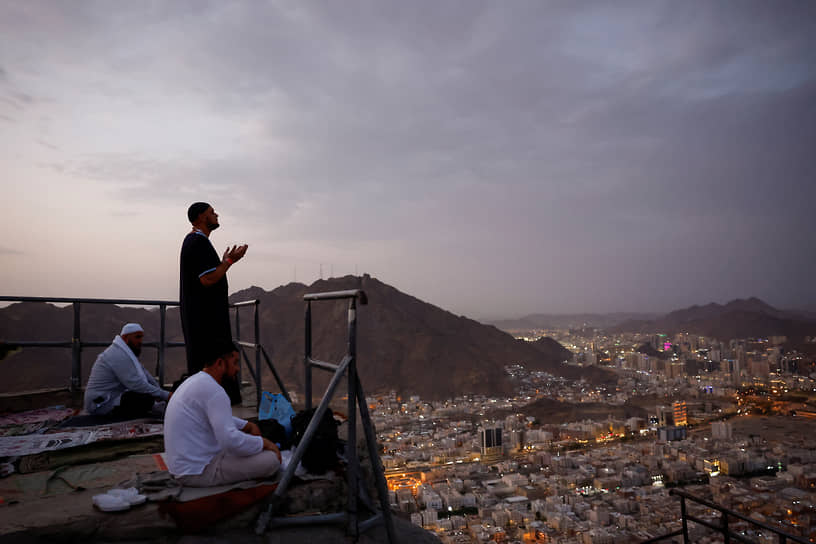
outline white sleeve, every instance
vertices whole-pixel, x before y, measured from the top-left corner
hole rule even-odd
[[[147,373],[138,372],[134,365],[130,360],[124,357],[112,357],[110,361],[110,367],[115,374],[117,378],[128,390],[161,398],[165,401],[169,396],[169,392],[162,390],[155,381],[152,382],[146,379]]]
[[[259,453],[263,448],[263,441],[261,437],[251,435],[243,432],[238,428],[235,420],[244,421],[232,416],[229,398],[223,390],[211,396],[206,403],[207,416],[217,441],[221,449],[225,450],[237,456],[247,456]],[[247,423],[243,422],[241,428]]]
[[[249,421],[233,416],[232,419],[236,426],[236,428],[240,430],[244,428],[248,422]]]

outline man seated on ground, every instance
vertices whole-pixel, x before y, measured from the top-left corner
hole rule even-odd
[[[221,383],[227,377],[234,378],[238,372],[240,360],[238,351],[232,341],[216,342],[211,359],[203,369],[185,380],[174,393],[167,406],[164,427],[164,438],[167,465],[170,473],[184,485],[195,487],[207,487],[234,483],[239,481],[272,477],[280,467],[280,453],[275,444],[260,435],[260,429],[256,424],[233,416],[229,398]]]
[[[129,419],[160,415],[164,408],[164,401],[168,400],[171,394],[161,388],[153,376],[149,374],[139,361],[144,335],[143,327],[136,323],[129,323],[123,326],[120,334],[114,338],[113,343],[98,356],[92,368],[86,387],[84,399],[84,408],[91,415],[109,415],[118,419]]]

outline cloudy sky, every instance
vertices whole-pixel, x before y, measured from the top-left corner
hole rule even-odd
[[[228,243],[249,243],[247,257],[229,272],[231,291],[255,285],[270,289],[294,280],[308,284],[322,276],[368,273],[418,298],[475,318],[515,316],[533,312],[658,311],[755,295],[778,307],[816,307],[816,2],[661,2],[295,1],[51,2],[0,0],[0,181],[4,228],[0,240],[0,292],[12,295],[178,298],[178,248],[189,228],[184,211],[193,200],[209,200],[221,216],[222,227],[211,238],[220,254]]]

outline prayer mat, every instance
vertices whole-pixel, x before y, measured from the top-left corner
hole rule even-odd
[[[17,436],[26,435],[44,431],[54,426],[76,414],[77,410],[60,406],[53,407],[14,413],[8,413],[0,416],[0,437]]]
[[[13,457],[37,454],[46,451],[50,451],[79,446],[93,442],[97,440],[95,431],[91,430],[45,434],[34,434],[15,436],[8,436],[0,437],[0,457]]]
[[[132,419],[125,417],[118,417],[110,415],[98,415],[84,414],[71,417],[59,423],[56,427],[61,429],[72,428],[82,428],[87,427],[108,425],[127,422],[135,423],[146,423],[161,424],[163,420],[156,418],[142,418]]]
[[[85,445],[100,441],[120,440],[163,435],[163,424],[159,423],[133,422],[131,421],[87,428],[82,430],[73,430],[55,433],[0,437],[0,457],[13,457],[31,455]]]

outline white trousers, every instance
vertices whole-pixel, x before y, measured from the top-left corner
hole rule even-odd
[[[229,484],[247,480],[271,478],[279,469],[280,463],[276,451],[264,450],[259,453],[251,456],[239,457],[222,451],[214,457],[201,474],[175,477],[182,485],[192,487],[210,487]]]

